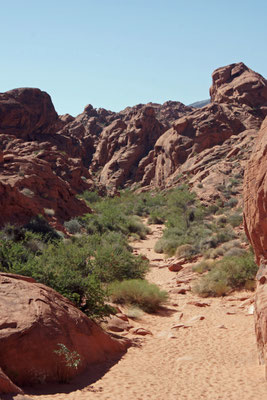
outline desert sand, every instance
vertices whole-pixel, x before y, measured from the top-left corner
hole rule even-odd
[[[162,227],[158,225],[151,225],[151,232],[145,240],[132,243],[136,253],[142,254],[148,257],[152,265],[147,278],[169,292],[170,296],[165,308],[156,315],[143,314],[140,319],[133,322],[135,327],[139,326],[151,331],[152,335],[140,336],[127,333],[127,337],[135,339],[135,346],[131,347],[120,359],[104,364],[91,367],[84,375],[70,384],[39,387],[28,390],[28,396],[37,400],[89,400],[93,399],[110,400],[161,400],[165,399],[194,400],[267,400],[267,384],[264,378],[264,366],[258,365],[257,350],[254,332],[254,322],[249,299],[254,295],[250,292],[239,292],[223,298],[215,298],[201,299],[188,290],[185,294],[177,294],[177,280],[184,280],[189,287],[196,277],[192,272],[189,264],[181,271],[177,273],[161,267],[165,256],[157,254],[153,251],[155,242],[162,235]],[[196,301],[207,304],[201,307],[189,303]]]

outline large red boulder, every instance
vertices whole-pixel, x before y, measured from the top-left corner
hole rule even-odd
[[[0,366],[5,374],[17,385],[26,385],[38,382],[58,381],[73,377],[84,370],[87,365],[105,360],[110,357],[125,350],[127,346],[125,341],[123,342],[113,339],[69,301],[53,290],[41,284],[36,283],[31,279],[9,274],[0,274]],[[69,367],[67,358],[63,355],[56,353],[62,346],[69,355],[78,353],[80,360],[76,369],[74,363]]]
[[[47,129],[57,120],[58,116],[55,110],[50,97],[46,92],[42,92],[40,89],[30,88],[18,88],[4,93],[0,93],[0,132],[7,134],[16,134],[17,137],[27,137],[34,132]]]

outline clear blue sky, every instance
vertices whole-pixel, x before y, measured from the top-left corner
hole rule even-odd
[[[178,100],[186,104],[208,98],[212,72],[215,68],[235,62],[242,61],[254,70],[267,77],[267,0],[261,0],[87,0],[0,0],[0,37],[1,51],[0,74],[0,93],[16,87],[37,87],[49,93],[59,114],[69,113],[75,116],[81,112],[86,104],[118,111],[128,106],[151,101],[162,103],[168,100]]]

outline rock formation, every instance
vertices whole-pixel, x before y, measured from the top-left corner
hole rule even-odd
[[[99,137],[99,143],[93,158],[92,170],[99,173],[99,181],[103,184],[116,187],[137,182],[142,186],[157,187],[171,186],[179,181],[179,176],[199,169],[199,161],[205,151],[213,162],[207,164],[205,179],[210,174],[209,167],[214,164],[214,160],[220,160],[218,150],[220,146],[228,140],[229,144],[234,136],[242,137],[239,143],[239,139],[234,140],[236,148],[235,152],[246,150],[241,143],[244,139],[245,131],[250,135],[255,135],[266,113],[267,101],[266,93],[267,83],[263,77],[246,67],[243,62],[220,68],[214,72],[211,90],[211,103],[200,109],[184,108],[180,107],[180,114],[178,119],[172,120],[169,128],[162,117],[165,113],[154,108],[154,120],[148,128],[155,134],[149,136],[155,138],[159,135],[155,143],[146,144],[146,151],[140,151],[140,134],[143,138],[147,135],[141,130],[136,133],[135,119],[141,116],[133,115],[128,108],[129,117],[123,120],[127,126],[121,124],[119,130],[115,127],[107,127]],[[162,124],[161,135],[156,123],[156,119]],[[188,183],[196,189],[195,180]],[[136,106],[137,112],[142,112],[142,107]],[[231,161],[229,159],[228,166],[232,169]],[[228,179],[224,175],[219,180]],[[110,128],[117,131],[111,134]],[[212,184],[209,191],[212,192]],[[131,134],[131,139],[127,139]]]
[[[0,363],[3,373],[0,377],[0,390],[15,391],[15,385],[7,379],[4,385],[5,373],[16,385],[30,384],[38,382],[60,381],[71,378],[84,370],[87,365],[104,360],[125,350],[127,346],[126,341],[122,342],[112,338],[79,310],[69,301],[52,289],[37,283],[31,278],[8,274],[0,274],[0,305],[1,320],[0,329],[0,348],[1,358]],[[63,344],[70,354],[75,351],[79,354],[80,361],[77,366],[68,366],[68,361],[64,355],[55,352],[60,349],[59,344]]]
[[[87,105],[82,113],[75,118],[69,115],[57,116],[49,95],[37,89],[23,88],[0,94],[0,184],[2,213],[0,219],[0,225],[10,222],[24,223],[39,212],[46,217],[45,210],[54,210],[54,222],[59,223],[91,210],[75,196],[86,190],[97,190],[113,193],[120,187],[140,187],[146,189],[171,187],[185,181],[195,190],[201,199],[207,202],[221,196],[216,187],[227,183],[230,171],[234,171],[234,175],[242,177],[245,162],[249,157],[252,145],[267,110],[267,82],[262,76],[251,70],[241,62],[217,69],[212,75],[211,103],[198,109],[184,105],[180,102],[168,101],[162,105],[154,103],[142,104],[127,108],[117,113],[103,109],[95,109],[91,104]]]
[[[266,364],[266,379],[267,377],[267,222],[266,224],[267,212],[266,208],[267,202],[267,177],[266,172],[267,134],[267,118],[265,118],[257,138],[256,143],[249,161],[246,168],[244,180],[244,224],[247,235],[253,247],[259,268],[257,275],[257,288],[255,300],[255,326],[260,362]]]
[[[261,260],[267,260],[267,226],[266,221],[267,188],[266,163],[267,141],[267,118],[265,118],[257,137],[254,149],[251,157],[247,164],[244,180],[244,222],[247,235],[254,248],[258,264],[260,264]]]
[[[258,112],[262,112],[262,116],[266,116],[267,91],[266,80],[259,74],[253,71],[241,62],[242,63],[232,64],[228,66],[219,68],[214,71],[212,75],[212,79],[213,83],[210,92],[212,102],[246,105]]]

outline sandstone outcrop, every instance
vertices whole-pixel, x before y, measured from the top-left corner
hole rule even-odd
[[[244,180],[244,224],[247,235],[254,249],[255,254],[259,269],[256,277],[257,281],[257,287],[255,299],[255,326],[260,362],[266,364],[266,379],[267,377],[267,225],[266,221],[267,215],[266,207],[267,201],[267,183],[266,166],[267,162],[266,158],[267,146],[267,118],[265,118],[257,138],[256,143],[249,161],[246,168]]]
[[[230,158],[230,150],[234,150],[232,154],[236,156],[239,151],[245,155],[248,143],[243,148],[245,131],[251,139],[257,132],[264,117],[267,104],[266,92],[267,88],[267,81],[260,75],[249,69],[243,63],[239,63],[220,68],[214,72],[211,90],[211,103],[200,109],[187,108],[172,102],[165,103],[160,107],[152,103],[146,107],[154,110],[154,122],[150,121],[150,131],[155,133],[152,139],[158,138],[155,142],[145,143],[140,143],[140,134],[143,140],[147,135],[147,130],[132,134],[131,139],[127,137],[138,128],[134,124],[140,117],[145,108],[141,105],[126,109],[127,114],[119,113],[120,118],[104,129],[99,138],[99,143],[95,152],[91,169],[95,173],[99,174],[99,181],[103,184],[115,187],[129,185],[136,181],[140,186],[157,187],[173,186],[179,182],[179,175],[190,174],[199,168],[199,161],[204,153],[211,158],[211,166],[220,160],[220,147],[228,140],[228,145],[234,142],[235,149],[228,147],[228,168],[233,169]],[[218,178],[218,186],[222,180],[227,179],[224,174]],[[161,123],[161,133],[156,127],[156,121]],[[205,178],[210,175],[210,171],[205,168],[203,162],[202,167],[207,171]],[[140,151],[140,146],[145,144],[145,150]],[[171,107],[175,107],[175,112],[170,113]],[[211,183],[208,192],[213,192]],[[164,120],[165,114],[169,121]],[[196,189],[193,182],[189,183]],[[214,195],[218,197],[218,190]],[[176,120],[171,118],[178,116]],[[242,136],[240,140],[235,138]],[[243,165],[240,172],[243,173]]]
[[[15,384],[20,385],[69,379],[81,372],[90,364],[105,360],[125,350],[128,342],[116,340],[107,335],[98,325],[87,317],[70,302],[52,289],[37,283],[9,274],[0,274],[0,312],[1,316],[0,333],[0,352],[1,356],[0,365],[3,371]],[[59,344],[63,344],[69,352],[77,352],[80,359],[77,368],[68,365],[66,358],[56,352],[59,348]]]
[[[19,88],[4,93],[0,93],[0,132],[6,134],[15,134],[16,137],[27,138],[32,134],[49,129],[56,121],[58,117],[51,100],[50,96],[45,92],[38,89],[26,88]]]
[[[244,180],[244,222],[247,235],[254,249],[258,264],[260,264],[261,259],[267,262],[267,232],[266,215],[267,193],[266,159],[267,145],[267,118],[265,118],[257,137],[256,143],[249,161],[247,165]]]
[[[23,88],[0,94],[0,202],[1,208],[0,225],[7,223],[27,223],[30,219],[38,214],[42,214],[47,217],[45,210],[52,210],[54,220],[61,222],[74,216],[91,211],[84,203],[76,198],[77,193],[92,187],[92,181],[89,173],[82,163],[82,152],[79,140],[56,132],[57,129],[61,129],[72,118],[59,119],[48,94],[37,89]]]
[[[90,210],[85,204],[76,198],[77,194],[87,190],[98,190],[102,193],[115,193],[118,187],[139,187],[143,190],[171,187],[185,181],[189,184],[203,201],[208,202],[222,196],[217,187],[228,184],[230,172],[239,177],[241,183],[245,161],[249,158],[252,144],[267,111],[267,82],[262,76],[251,70],[241,62],[217,69],[213,74],[213,81],[211,89],[211,103],[199,109],[183,105],[179,102],[167,101],[162,105],[154,103],[142,104],[127,108],[117,113],[100,108],[96,110],[91,104],[87,105],[82,113],[75,118],[69,115],[58,116],[48,94],[37,89],[23,88],[0,94],[0,167],[1,205],[4,211],[1,216],[1,225],[7,222],[25,223],[38,212],[45,216],[45,209],[54,210],[55,223],[60,223]]]
[[[210,93],[212,102],[227,103],[233,104],[236,103],[240,105],[246,105],[253,108],[257,113],[262,112],[262,116],[266,115],[267,107],[266,109],[267,101],[267,89],[266,80],[259,74],[250,69],[245,64],[241,63],[233,64],[215,70],[212,75],[212,85],[210,89]]]
[[[156,141],[164,131],[163,125],[156,119],[153,107],[147,106],[143,106],[138,113],[131,118],[128,124],[121,120],[116,120],[107,128],[102,132],[99,143],[94,156],[92,166],[93,171],[103,168],[100,174],[100,183],[117,187],[124,185],[128,180],[132,183],[136,182],[141,173],[139,163],[153,148]]]
[[[0,367],[0,394],[5,394],[9,393],[16,394],[22,394],[23,392],[20,388],[13,383],[4,373]]]

